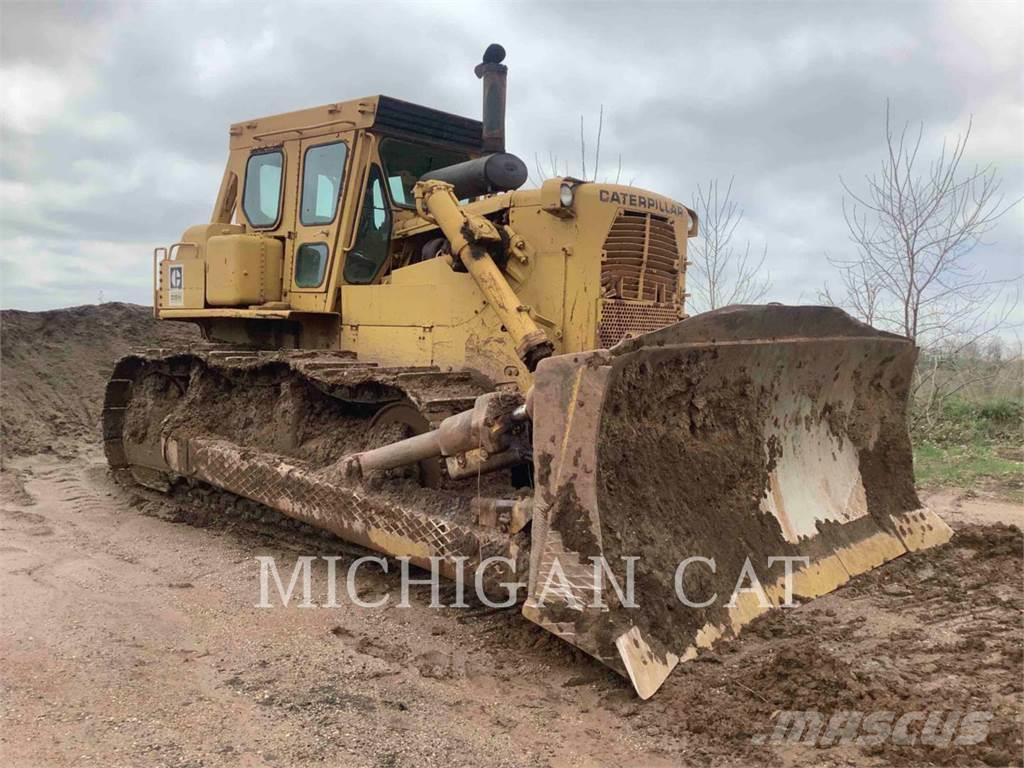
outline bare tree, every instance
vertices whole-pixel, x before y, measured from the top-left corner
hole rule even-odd
[[[603,105],[600,105],[594,148],[592,170],[588,174],[585,122],[584,116],[580,114],[580,127],[579,142],[580,162],[577,174],[571,167],[568,159],[560,158],[555,153],[549,153],[547,161],[543,163],[538,153],[534,156],[536,180],[531,177],[531,182],[537,184],[549,178],[565,176],[572,176],[584,181],[597,181],[600,169],[604,115]],[[622,172],[622,157],[619,153],[614,176],[605,175],[600,181],[619,184]]]
[[[886,152],[880,172],[865,177],[863,191],[856,191],[841,178],[844,191],[843,213],[856,253],[850,258],[827,258],[839,272],[841,294],[833,295],[827,286],[821,296],[824,301],[847,308],[864,321],[906,335],[924,350],[914,386],[925,418],[946,399],[976,382],[971,351],[1005,327],[1019,300],[1019,278],[990,279],[971,257],[1001,217],[1019,201],[1005,203],[1000,190],[1001,180],[994,165],[967,167],[964,158],[972,126],[950,144],[944,141],[937,155],[929,161],[922,158],[923,124],[913,131],[907,123],[898,131],[889,101],[885,113]],[[958,376],[941,375],[956,368]]]
[[[849,259],[828,257],[839,271],[843,294],[832,297],[827,288],[823,298],[852,309],[863,320],[898,331],[923,346],[938,348],[955,339],[964,344],[986,337],[1005,324],[1015,300],[1007,302],[1004,288],[1014,280],[992,280],[971,261],[971,254],[997,222],[1017,201],[1006,204],[1000,192],[1001,181],[993,165],[963,169],[963,160],[972,125],[950,145],[944,142],[937,156],[930,162],[921,159],[923,124],[912,132],[908,123],[897,132],[891,108],[887,101],[885,122],[886,154],[880,173],[865,177],[865,191],[857,192],[841,178],[844,191],[843,212],[857,254]]]
[[[732,304],[753,303],[763,298],[770,288],[770,277],[764,269],[767,253],[766,245],[759,254],[752,254],[749,240],[741,246],[734,242],[736,231],[743,219],[744,213],[732,196],[734,179],[730,178],[724,193],[720,191],[719,181],[713,178],[706,187],[699,185],[694,196],[694,208],[700,221],[699,234],[688,246],[688,287],[691,292],[695,309],[704,311]]]
[[[879,325],[879,312],[882,295],[881,285],[874,280],[870,265],[862,262],[845,265],[840,268],[839,275],[843,293],[840,300],[834,297],[827,283],[820,294],[820,299],[826,304],[833,306],[844,306],[852,310],[857,317],[870,325]]]

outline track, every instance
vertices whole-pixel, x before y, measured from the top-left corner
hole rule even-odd
[[[147,465],[136,450],[130,458],[124,440],[125,417],[138,384],[148,377],[159,376],[174,384],[183,395],[190,388],[195,377],[207,374],[235,385],[277,386],[285,396],[289,388],[299,386],[314,389],[338,404],[347,416],[367,417],[388,404],[410,401],[433,426],[448,416],[471,407],[476,397],[494,389],[492,382],[468,372],[443,372],[436,367],[381,367],[374,363],[360,362],[347,353],[308,351],[255,351],[221,345],[197,345],[178,349],[152,349],[127,355],[117,362],[107,387],[103,411],[104,450],[113,469]]]
[[[104,449],[112,470],[148,487],[167,491],[182,478],[213,486],[273,508],[297,520],[377,551],[409,555],[416,564],[429,565],[431,556],[442,558],[441,571],[448,572],[457,558],[468,557],[471,563],[492,555],[517,556],[525,543],[478,522],[472,503],[475,496],[512,493],[507,473],[486,478],[444,482],[440,488],[423,488],[407,473],[365,486],[347,483],[336,464],[345,455],[395,439],[395,424],[378,424],[377,417],[390,407],[401,406],[415,413],[426,429],[471,406],[479,395],[494,389],[492,383],[470,372],[443,372],[433,367],[386,367],[362,363],[343,353],[307,351],[255,351],[206,345],[184,349],[160,349],[129,355],[118,361],[106,391],[103,412]]]

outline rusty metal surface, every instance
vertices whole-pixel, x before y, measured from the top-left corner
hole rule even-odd
[[[597,334],[597,347],[608,349],[625,339],[648,333],[677,322],[682,316],[682,269],[685,251],[677,241],[674,227],[667,219],[656,214],[622,210],[612,224],[602,247],[601,272],[601,293]]]
[[[632,301],[613,299],[602,299],[600,303],[600,318],[598,328],[598,347],[609,349],[625,339],[645,334],[677,322],[680,318],[680,307],[671,305],[656,305],[649,302]]]
[[[171,436],[164,443],[171,470],[183,476],[196,478],[241,496],[264,504],[293,518],[334,533],[347,540],[392,556],[407,556],[416,564],[429,569],[432,557],[441,559],[439,567],[443,576],[454,577],[456,558],[466,558],[470,570],[480,561],[482,552],[510,557],[511,538],[475,525],[468,498],[452,498],[443,514],[433,514],[388,495],[349,485],[308,468],[303,462],[261,451],[243,448],[226,441],[195,437],[179,442]]]

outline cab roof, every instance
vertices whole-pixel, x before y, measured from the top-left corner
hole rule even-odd
[[[290,139],[327,136],[358,129],[373,129],[375,133],[418,140],[433,144],[440,144],[475,154],[481,151],[482,125],[479,120],[456,115],[383,95],[377,95],[292,112],[258,118],[233,124],[230,128],[230,146],[232,150],[274,146]]]

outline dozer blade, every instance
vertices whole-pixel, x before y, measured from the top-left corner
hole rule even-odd
[[[829,593],[857,575],[907,552],[943,543],[952,536],[949,527],[921,504],[915,492],[906,411],[916,350],[907,339],[872,329],[834,308],[773,306],[724,308],[624,342],[611,350],[554,357],[542,362],[536,373],[533,413],[536,480],[527,617],[630,678],[641,698],[652,696],[678,662],[692,659],[719,639],[736,634],[759,613],[787,602],[785,570],[789,557],[793,603]],[[756,577],[768,602],[753,588]]]

